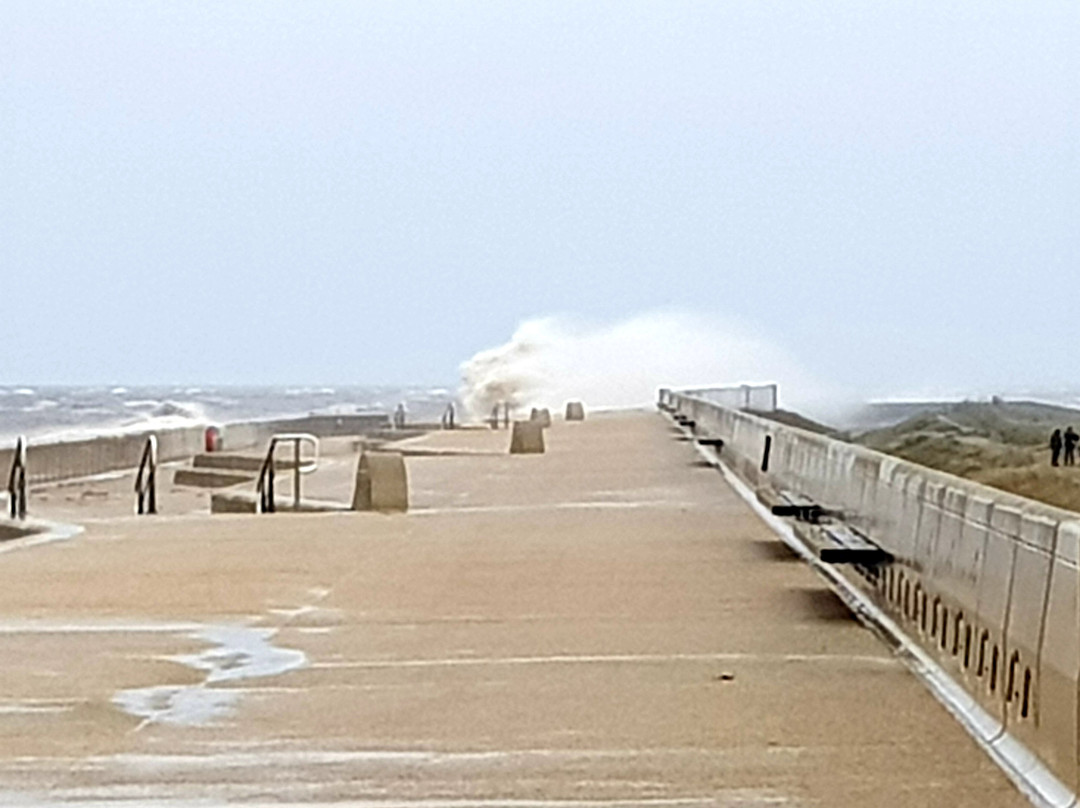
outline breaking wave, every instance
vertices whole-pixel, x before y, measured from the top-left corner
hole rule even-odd
[[[486,416],[497,402],[505,401],[519,409],[540,406],[559,408],[568,400],[582,399],[591,409],[648,405],[655,401],[657,387],[683,388],[749,383],[779,383],[785,406],[799,406],[805,411],[820,411],[820,405],[836,396],[784,351],[738,324],[682,313],[660,312],[643,314],[618,323],[598,325],[557,317],[544,317],[523,322],[506,344],[479,352],[461,365],[462,386],[459,397],[473,417]]]

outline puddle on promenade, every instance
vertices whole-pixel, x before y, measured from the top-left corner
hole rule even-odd
[[[271,642],[277,630],[230,625],[202,627],[190,634],[192,638],[209,643],[211,647],[199,653],[176,656],[170,659],[207,674],[202,682],[192,685],[166,685],[123,690],[114,695],[113,702],[127,713],[144,719],[142,726],[156,723],[189,726],[209,723],[233,710],[243,691],[229,688],[214,688],[214,684],[278,675],[307,665],[307,658],[302,651],[274,646]]]

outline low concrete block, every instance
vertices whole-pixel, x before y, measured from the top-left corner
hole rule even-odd
[[[0,520],[0,542],[8,541],[45,532],[47,531],[47,527],[41,524],[25,520],[13,520],[4,518]]]
[[[246,483],[254,482],[254,477],[250,474],[239,473],[214,469],[198,468],[182,468],[174,471],[173,484],[178,485],[212,488],[221,488]]]
[[[397,452],[363,452],[360,457],[357,469],[352,509],[358,511],[402,512],[408,510],[408,481],[403,456]]]
[[[529,421],[514,421],[510,447],[510,454],[545,453],[545,447],[542,421],[529,419]]]
[[[260,472],[265,461],[265,455],[254,455],[218,453],[196,455],[191,464],[198,469],[216,469],[237,472],[248,472],[252,475],[256,475]],[[278,472],[295,469],[295,460],[290,457],[283,457],[286,453],[282,448],[278,452],[279,457],[275,458],[275,468]]]
[[[257,513],[258,496],[250,492],[239,491],[233,492],[211,494],[211,513],[244,513],[253,514]],[[275,511],[279,513],[286,512],[309,513],[346,512],[350,510],[349,506],[345,503],[320,500],[302,499],[298,507],[291,496],[275,498]]]
[[[232,494],[211,494],[211,514],[230,513],[242,513],[255,514],[257,510],[256,506],[257,500],[256,496],[236,493]]]
[[[204,453],[194,457],[192,461],[193,466],[197,468],[216,469],[223,469],[233,471],[243,471],[257,474],[261,469],[265,458],[252,455],[244,455],[224,453]]]
[[[533,408],[530,415],[530,421],[537,422],[544,428],[550,427],[552,421],[550,411],[546,408],[541,409]]]
[[[576,402],[569,402],[566,404],[565,415],[565,421],[585,421],[585,413],[583,403],[574,401]]]

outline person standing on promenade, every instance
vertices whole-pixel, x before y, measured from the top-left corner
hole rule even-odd
[[[1076,433],[1070,425],[1066,430],[1063,437],[1064,449],[1064,466],[1074,466],[1076,462],[1076,445],[1080,438],[1080,434]]]
[[[1055,467],[1059,466],[1059,459],[1061,454],[1063,442],[1061,430],[1055,429],[1050,438],[1051,460],[1051,465]]]

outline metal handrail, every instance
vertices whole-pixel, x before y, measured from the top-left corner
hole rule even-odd
[[[157,513],[156,480],[158,461],[158,444],[156,435],[148,435],[139,465],[135,483],[135,492],[137,496],[136,511],[138,515]]]
[[[20,436],[17,441],[10,470],[7,490],[8,494],[10,516],[14,519],[25,519],[27,515],[26,466],[26,437]]]
[[[292,442],[294,447],[294,508],[298,509],[301,501],[301,475],[315,471],[318,465],[319,442],[317,437],[309,433],[279,433],[272,436],[258,479],[256,490],[257,496],[256,513],[272,513],[276,511],[275,490],[275,479],[276,475],[275,454],[278,444]],[[302,443],[309,443],[313,449],[313,456],[305,463],[301,463],[301,447]]]

